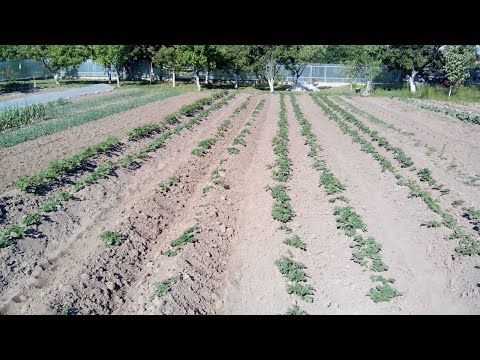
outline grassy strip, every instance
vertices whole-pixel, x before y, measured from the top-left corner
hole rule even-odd
[[[112,137],[108,137],[106,140],[96,145],[88,147],[86,150],[67,159],[57,159],[50,162],[47,170],[42,170],[34,175],[23,175],[13,182],[13,185],[20,190],[28,192],[34,192],[47,186],[52,184],[62,176],[68,173],[71,173],[81,168],[85,165],[86,161],[92,157],[104,153],[113,149],[119,144],[119,139]]]
[[[184,91],[174,89],[171,89],[139,98],[135,97],[129,97],[127,101],[122,103],[109,105],[103,108],[97,109],[92,109],[86,112],[40,122],[11,131],[5,132],[0,134],[0,148],[12,146],[30,140],[61,131],[65,129],[80,125],[92,121],[97,120],[116,113],[132,109],[156,101],[177,95]]]
[[[337,228],[343,230],[345,234],[355,241],[351,246],[352,250],[352,260],[357,263],[370,269],[375,272],[379,272],[388,270],[388,266],[382,261],[380,251],[382,246],[371,236],[365,240],[362,235],[367,230],[366,225],[360,216],[354,210],[350,205],[343,207],[335,207],[334,212],[336,216]],[[318,150],[321,149],[318,145],[317,138],[313,132],[310,122],[306,119],[297,102],[294,95],[290,93],[290,96],[295,116],[301,127],[301,133],[305,140],[306,145],[310,148],[309,155],[313,161],[313,167],[320,172],[320,186],[324,187],[327,194],[334,197],[332,202],[337,200],[341,200],[347,203],[350,201],[344,196],[336,196],[345,190],[345,186],[340,182],[328,168],[324,160],[319,157]],[[391,297],[382,297],[382,301],[388,301],[396,295],[389,293]],[[376,300],[372,296],[375,292],[375,288],[371,288],[369,294],[373,301]]]
[[[170,246],[173,248],[162,252],[162,255],[164,255],[168,257],[176,256],[183,248],[186,244],[196,242],[195,234],[197,233],[199,229],[196,225],[185,230],[181,236],[174,240],[170,242]]]
[[[138,160],[162,147],[166,140],[174,135],[179,133],[185,128],[190,128],[201,121],[213,111],[225,105],[236,94],[232,94],[221,101],[204,110],[188,121],[179,125],[173,130],[168,130],[136,153],[127,155],[114,162],[108,162],[97,167],[94,172],[79,180],[72,185],[69,190],[47,200],[44,204],[39,207],[39,211],[48,213],[56,210],[58,206],[72,198],[73,194],[107,176],[119,167],[127,167]],[[34,224],[26,224],[21,220],[20,222],[7,228],[0,232],[0,248],[5,247],[26,236],[27,227]],[[41,219],[41,214],[37,220],[37,224]],[[177,128],[181,129],[177,132]]]
[[[398,185],[409,187],[410,192],[409,197],[418,197],[422,199],[429,209],[438,214],[442,217],[442,224],[454,232],[447,238],[459,240],[459,246],[455,249],[456,255],[469,255],[480,254],[480,241],[475,240],[471,235],[465,233],[464,229],[449,212],[441,207],[438,200],[434,199],[428,191],[421,188],[415,180],[406,180],[403,176],[398,173],[388,159],[381,155],[371,144],[339,118],[331,109],[320,100],[320,97],[312,96],[314,101],[324,112],[327,116],[338,124],[342,132],[351,136],[353,141],[362,144],[361,150],[372,155],[378,161],[382,167],[383,171],[388,170],[395,176]]]

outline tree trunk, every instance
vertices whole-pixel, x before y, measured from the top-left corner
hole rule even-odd
[[[269,85],[270,91],[270,92],[274,92],[274,79],[267,79]]]
[[[208,84],[209,72],[209,71],[208,69],[205,76],[205,80],[204,83],[207,84]]]
[[[174,88],[176,86],[175,79],[175,74],[176,76],[175,71],[176,70],[172,70],[172,84]]]
[[[353,83],[350,83],[350,91],[354,90],[353,89]]]
[[[236,71],[235,74],[235,84],[234,88],[237,89],[238,89],[238,75]]]
[[[107,71],[108,80],[108,83],[111,84],[111,71],[108,67],[106,71]]]
[[[117,84],[117,88],[121,87],[120,86],[120,78],[118,69],[116,69],[116,74]]]
[[[58,80],[58,75],[59,77],[58,73],[55,72],[54,75],[54,80],[57,85],[61,85],[60,84]]]
[[[371,81],[369,80],[367,80],[367,84],[365,92],[369,95],[372,90]]]
[[[195,79],[197,86],[198,91],[201,91],[201,89],[199,77],[199,73],[197,70],[195,73]]]
[[[35,92],[36,84],[36,79],[37,78],[33,77],[33,84],[34,90]]]
[[[448,97],[449,96],[450,98],[452,90],[453,86],[450,86]]]
[[[153,63],[154,62],[150,61],[150,73],[149,77],[150,85],[152,84],[153,72]]]
[[[409,79],[409,83],[411,92],[414,93],[416,92],[415,79],[415,78],[418,73],[415,69],[412,69],[412,71],[411,75]]]

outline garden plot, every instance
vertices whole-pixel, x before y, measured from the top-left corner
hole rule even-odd
[[[266,94],[231,91],[180,95],[157,104],[172,103],[160,112],[152,103],[133,110],[128,127],[101,119],[63,132],[77,135],[64,163],[52,163],[61,150],[30,171],[24,181],[29,187],[5,191],[0,202],[0,314],[461,314],[480,314],[480,295],[478,262],[480,250],[480,213],[478,186],[464,184],[455,174],[436,165],[426,146],[439,147],[426,133],[437,128],[436,139],[447,135],[458,140],[465,133],[467,142],[445,150],[445,154],[458,162],[459,166],[474,168],[473,162],[461,163],[462,149],[476,153],[470,124],[440,115],[451,133],[436,125],[430,112],[401,103],[377,98],[356,98],[294,93]],[[101,135],[83,137],[85,146],[98,145],[110,135],[117,138],[85,152],[77,128],[94,126]],[[92,168],[76,169],[77,160],[86,161]],[[5,159],[12,168],[15,157]],[[66,147],[67,134],[61,141]]]

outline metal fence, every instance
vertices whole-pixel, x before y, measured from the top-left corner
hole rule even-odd
[[[340,64],[308,64],[299,79],[303,82],[329,85],[336,84],[346,84],[352,82],[364,84],[367,80],[363,77],[351,80],[348,76],[345,65]],[[0,81],[7,81],[37,78],[46,78],[52,76],[51,72],[44,67],[42,63],[30,60],[13,60],[0,63]],[[77,67],[69,67],[59,72],[62,77],[79,78],[107,78],[107,71],[103,66],[92,60],[87,60]],[[133,64],[127,73],[122,73],[121,77],[125,79],[148,79],[150,72],[149,62],[145,60],[139,60]],[[405,79],[406,73],[399,70],[389,70],[384,68],[378,76],[374,78],[373,82],[379,84],[400,84]],[[218,70],[212,70],[208,77],[213,81],[234,81],[234,73]],[[282,66],[278,75],[278,81],[291,82],[293,78],[292,73]],[[480,83],[480,70],[469,69],[470,77],[466,83],[476,84]],[[156,79],[167,78],[171,77],[171,73],[160,68],[154,67],[154,74]],[[177,79],[190,80],[194,78],[194,72],[184,71],[175,75]],[[250,73],[242,72],[239,76],[238,81],[252,81],[257,80],[256,76]],[[206,74],[201,71],[200,75],[203,79]]]

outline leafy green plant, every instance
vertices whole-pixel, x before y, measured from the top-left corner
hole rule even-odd
[[[452,205],[453,207],[457,207],[464,204],[464,200],[459,199],[461,200],[456,200],[452,202]]]
[[[295,261],[289,257],[283,255],[280,259],[276,260],[274,264],[277,266],[282,275],[286,277],[290,281],[294,282],[305,281],[306,277],[304,270],[305,268],[304,264]]]
[[[180,177],[176,176],[172,176],[166,181],[162,181],[159,186],[160,189],[159,190],[160,193],[165,196],[167,193],[171,191],[172,187],[177,186],[180,181]]]
[[[355,235],[357,229],[362,230],[366,230],[366,226],[360,216],[355,212],[351,206],[345,207],[334,207],[334,215],[337,215],[337,228],[344,230],[345,234],[349,236]]]
[[[165,295],[170,291],[171,291],[173,285],[176,284],[179,279],[179,276],[175,276],[156,283],[154,285],[155,289],[153,293],[153,294],[150,295],[150,301],[151,301],[156,297],[161,297]]]
[[[112,245],[117,246],[121,245],[123,241],[122,240],[120,235],[112,231],[103,231],[100,236],[101,240],[107,244],[108,245]]]
[[[330,171],[326,170],[325,170],[321,176],[320,179],[320,184],[323,185],[328,195],[331,195],[342,192],[344,189],[345,191],[345,187]]]
[[[312,286],[308,284],[296,283],[292,284],[287,285],[287,293],[289,294],[293,294],[297,295],[303,300],[307,302],[313,302],[313,290],[314,290]]]
[[[292,237],[288,238],[286,238],[283,242],[288,245],[294,247],[298,248],[302,250],[306,250],[306,245],[301,238],[297,235],[293,235]]]
[[[171,241],[170,244],[172,248],[161,253],[164,255],[169,257],[172,256],[176,256],[180,250],[184,249],[183,248],[186,244],[195,242],[198,240],[195,238],[195,234],[199,231],[199,229],[197,226],[195,226],[188,228],[176,239]]]
[[[241,151],[237,148],[233,147],[228,147],[227,150],[229,154],[237,154]]]
[[[388,301],[395,297],[403,295],[389,284],[394,284],[395,279],[391,278],[387,279],[380,275],[372,275],[370,279],[374,282],[380,281],[382,284],[370,289],[369,293],[367,294],[375,303]]]
[[[442,226],[442,223],[435,220],[431,220],[421,224],[421,226],[426,226],[428,228],[436,228]]]
[[[287,309],[286,315],[308,315],[306,311],[301,309],[298,305],[294,304],[291,308]]]
[[[193,149],[191,153],[194,155],[199,156],[204,156],[205,153],[214,145],[216,141],[215,138],[209,138],[199,142],[198,146],[194,149]]]
[[[272,217],[276,220],[285,223],[291,220],[294,216],[294,212],[290,204],[289,199],[285,186],[281,184],[270,187],[269,188],[275,201],[272,208]]]

